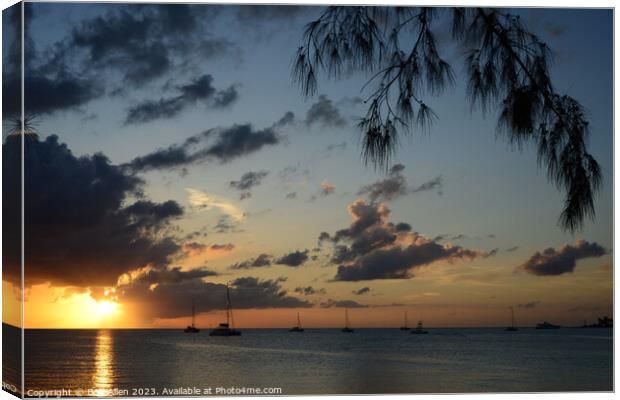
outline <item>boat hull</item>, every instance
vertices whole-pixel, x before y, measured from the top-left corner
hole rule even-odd
[[[209,333],[209,336],[240,336],[242,332],[235,330],[231,329],[227,330],[223,330],[217,329],[218,330],[214,330]]]

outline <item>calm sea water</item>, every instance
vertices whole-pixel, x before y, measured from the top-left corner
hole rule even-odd
[[[429,329],[429,335],[415,335],[395,329],[357,329],[352,335],[329,329],[308,329],[302,333],[290,333],[285,330],[245,329],[241,337],[209,337],[206,331],[197,334],[186,334],[179,330],[26,330],[26,390],[97,389],[96,395],[109,394],[112,389],[128,390],[130,396],[138,388],[153,388],[158,395],[165,389],[192,387],[281,388],[283,394],[410,393],[554,391],[613,391],[613,330],[564,328],[556,331],[521,329],[514,334],[500,329]]]

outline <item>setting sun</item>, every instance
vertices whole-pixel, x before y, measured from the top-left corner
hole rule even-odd
[[[99,315],[108,315],[113,313],[117,311],[118,307],[118,303],[109,301],[108,300],[105,300],[97,302],[97,311]]]

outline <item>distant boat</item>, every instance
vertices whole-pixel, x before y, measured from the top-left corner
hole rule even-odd
[[[540,323],[536,325],[536,329],[559,329],[560,327],[559,325],[555,325],[547,322],[547,321],[542,322],[544,323]]]
[[[429,331],[424,330],[423,326],[422,321],[418,321],[418,323],[416,329],[412,330],[411,333],[414,334],[427,334],[428,332]]]
[[[232,313],[232,308],[230,298],[230,294],[228,284],[226,287],[227,304],[226,309],[226,323],[220,323],[218,327],[212,330],[209,334],[209,336],[241,336],[241,331],[234,329],[234,321]]]
[[[345,326],[342,330],[342,332],[351,333],[355,331],[351,328],[350,327],[348,315],[348,309],[345,309]]]
[[[193,300],[192,302],[192,322],[190,326],[187,326],[184,330],[185,333],[199,333],[200,331],[199,329],[195,327],[195,306]]]
[[[409,326],[408,328],[408,323],[407,312],[405,312],[404,317],[404,325],[400,327],[400,330],[410,330]]]
[[[511,325],[505,328],[505,331],[510,331],[515,332],[513,331],[518,331],[518,328],[516,327],[514,315],[514,307],[510,307],[511,309]]]
[[[300,316],[298,312],[297,317],[297,325],[293,327],[288,331],[290,332],[302,332],[305,330],[301,327]]]

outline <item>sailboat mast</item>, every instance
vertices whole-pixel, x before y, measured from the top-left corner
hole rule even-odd
[[[300,329],[301,328],[300,317],[300,315],[298,311],[297,320],[297,325]]]
[[[408,323],[407,312],[405,312],[405,314],[404,327],[406,328],[408,327]]]
[[[345,328],[349,328],[348,310],[349,309],[345,309]]]
[[[192,301],[192,325],[190,326],[194,327],[195,325],[195,306],[193,298]]]
[[[230,323],[231,315],[230,316],[231,308],[230,295],[229,291],[229,287],[227,284],[226,288],[227,294],[226,317],[227,319],[227,325],[231,324]]]
[[[511,326],[514,327],[515,327],[514,311],[514,307],[511,307]]]

